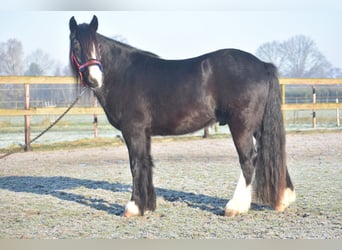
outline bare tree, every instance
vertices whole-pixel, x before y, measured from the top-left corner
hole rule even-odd
[[[37,64],[37,63],[32,62],[29,66],[27,70],[26,70],[24,74],[30,76],[38,76],[43,75],[44,71],[41,69],[40,65]]]
[[[33,51],[30,55],[26,57],[26,65],[28,65],[28,70],[24,73],[27,75],[44,75],[48,74],[50,69],[52,69],[55,64],[54,60],[50,58],[50,56],[42,50],[40,49],[36,49],[38,50]],[[30,70],[34,69],[33,70],[33,71]]]
[[[340,68],[333,67],[330,72],[329,75],[334,78],[342,78],[342,69]]]
[[[67,65],[63,67],[62,74],[66,76],[72,76],[73,75],[71,66],[69,65]]]
[[[53,75],[56,76],[63,76],[62,70],[62,66],[61,62],[57,61],[59,62],[56,62],[53,70]]]
[[[286,63],[284,68],[285,74],[289,77],[325,77],[331,68],[330,64],[322,53],[318,49],[315,43],[311,38],[302,35],[294,36],[283,43],[283,47],[287,58]]]
[[[281,42],[276,41],[263,44],[257,49],[256,54],[258,56],[263,60],[274,63],[278,67],[280,75],[284,77],[331,77],[332,66],[325,57],[318,49],[314,41],[309,37],[302,35],[297,35],[285,41]]]
[[[5,75],[22,75],[24,70],[23,63],[23,47],[21,42],[15,39],[10,39],[6,42],[0,43],[0,74]]]
[[[282,68],[283,65],[286,59],[286,54],[283,50],[283,48],[282,44],[276,41],[271,41],[273,42],[268,42],[261,45],[257,50],[256,54],[263,60],[268,62],[272,62],[273,64],[277,65],[278,68]]]

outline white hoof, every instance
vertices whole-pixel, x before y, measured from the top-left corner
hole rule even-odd
[[[125,209],[124,213],[124,217],[130,217],[139,216],[141,214],[139,209],[137,205],[136,205],[134,201],[129,201],[126,206]]]

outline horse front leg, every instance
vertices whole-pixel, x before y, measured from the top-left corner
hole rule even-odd
[[[130,136],[124,135],[128,149],[129,153],[130,164],[132,176],[133,186],[132,194],[131,199],[127,204],[125,208],[124,216],[129,217],[143,215],[147,211],[154,211],[156,207],[156,195],[155,190],[153,184],[152,172],[153,164],[152,158],[150,154],[150,147],[151,141],[149,136]]]

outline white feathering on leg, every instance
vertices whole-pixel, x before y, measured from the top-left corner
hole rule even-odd
[[[225,210],[225,215],[228,216],[234,216],[238,214],[245,213],[247,213],[250,207],[251,201],[251,185],[246,186],[246,182],[242,172],[242,170],[240,176],[238,183],[234,192],[233,198],[227,203]]]
[[[290,188],[286,188],[286,190],[284,192],[282,200],[279,206],[274,209],[281,212],[285,210],[288,206],[296,200],[296,195],[295,190],[291,190]]]
[[[140,215],[140,212],[138,207],[135,203],[134,201],[129,201],[126,206],[125,209],[124,216],[127,217],[131,217]]]

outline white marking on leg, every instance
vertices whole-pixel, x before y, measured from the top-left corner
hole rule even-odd
[[[96,81],[98,85],[98,86],[100,89],[103,83],[103,73],[99,67],[98,65],[92,65],[88,67],[89,71],[89,77],[90,77],[92,81]],[[94,43],[93,45],[93,49],[91,53],[91,57],[94,59],[96,59],[98,58],[96,54],[96,49]]]
[[[129,201],[126,206],[125,209],[124,216],[127,217],[139,216],[140,214],[139,208],[138,207],[135,203],[134,201]]]
[[[253,135],[252,139],[253,137],[253,143],[256,154],[257,154],[258,144],[256,139]]]
[[[293,192],[290,188],[286,188],[286,190],[284,192],[282,200],[280,204],[280,205],[275,208],[276,211],[280,211],[280,212],[285,210],[288,206],[296,200],[296,194],[294,189]]]
[[[253,144],[256,148],[256,140],[254,136],[252,137],[253,139]]]
[[[227,203],[225,210],[225,215],[228,216],[234,216],[238,214],[245,213],[247,213],[250,207],[251,201],[251,185],[246,186],[246,182],[244,177],[242,171],[241,172],[238,183],[234,192],[233,198]]]

